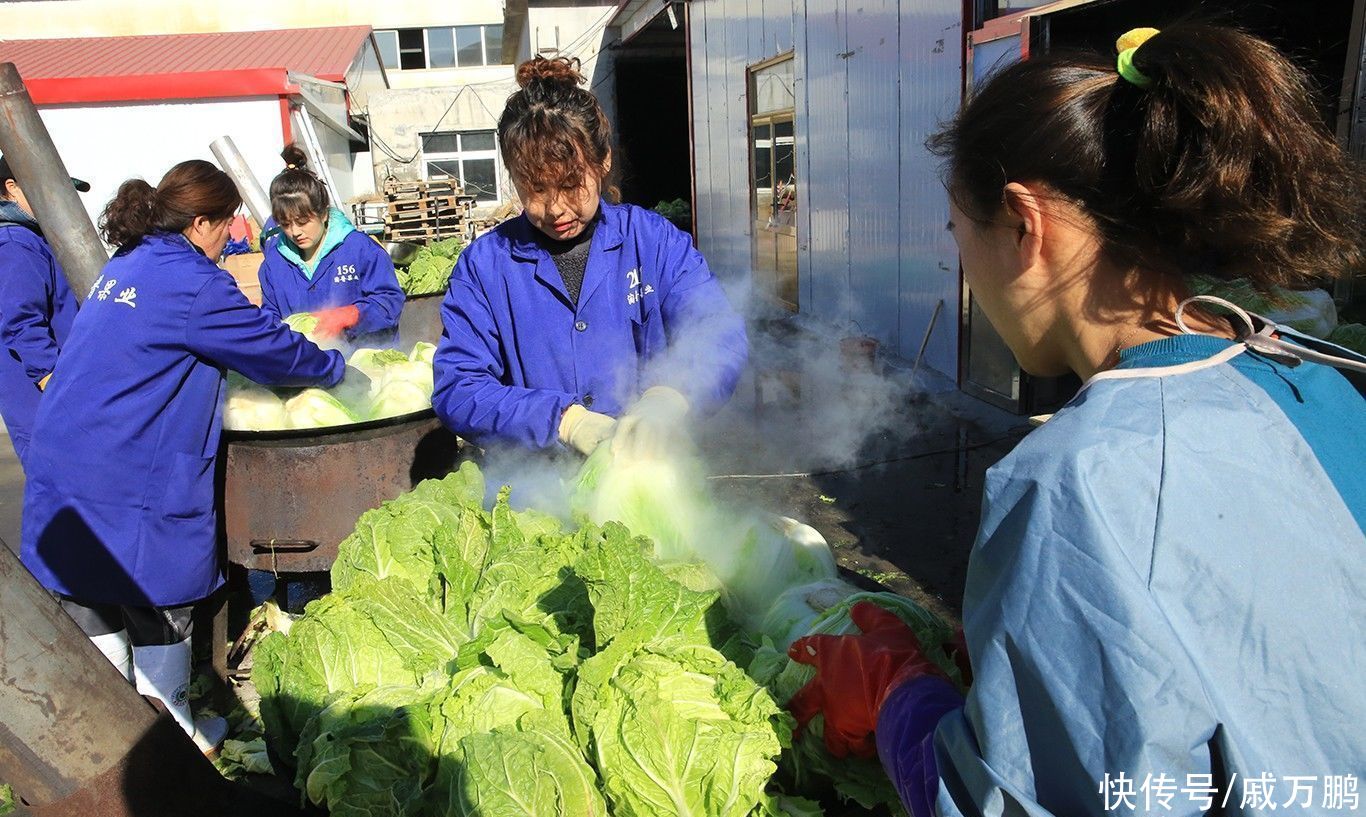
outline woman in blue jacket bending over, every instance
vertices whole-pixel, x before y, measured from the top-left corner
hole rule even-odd
[[[319,339],[341,338],[353,344],[385,347],[398,343],[397,330],[404,299],[390,256],[372,239],[356,229],[340,210],[329,206],[326,186],[307,166],[307,157],[299,147],[289,144],[281,154],[288,166],[270,184],[272,214],[280,233],[267,241],[259,273],[263,310],[278,320],[296,313],[311,312],[320,320],[312,334]]]
[[[216,548],[215,469],[228,367],[266,385],[331,387],[342,379],[346,364],[340,353],[319,348],[251,304],[216,262],[227,241],[229,223],[241,200],[230,177],[207,162],[195,160],[174,166],[155,189],[140,179],[125,182],[100,219],[105,241],[118,247],[77,316],[39,409],[29,451],[22,531],[22,561],[139,691],[163,700],[181,726],[205,749],[215,746],[227,729],[222,719],[193,722],[185,696],[189,678],[191,607],[224,583]]]
[[[518,66],[519,91],[512,94],[498,124],[500,149],[525,211],[472,243],[457,260],[443,308],[443,335],[436,354],[434,408],[451,429],[483,446],[504,443],[537,450],[567,446],[585,454],[612,435],[614,451],[649,456],[681,429],[690,413],[708,414],[728,401],[748,357],[744,325],[690,238],[659,215],[637,207],[610,203],[611,133],[604,113],[570,60],[537,58]]]
[[[63,273],[6,160],[0,156],[0,413],[21,466],[26,459],[27,449],[42,390],[46,387],[78,307]],[[89,184],[72,179],[78,190],[89,191]]]
[[[973,680],[965,696],[926,660],[909,629],[873,610],[854,608],[863,635],[807,637],[792,645],[792,658],[818,667],[817,677],[790,702],[800,722],[823,713],[824,740],[835,753],[877,754],[913,815],[1310,814],[1335,812],[1366,768],[1366,470],[1366,403],[1337,369],[1366,371],[1366,359],[1210,299],[1190,299],[1186,276],[1197,273],[1271,287],[1304,288],[1361,269],[1366,208],[1359,170],[1341,152],[1313,100],[1310,80],[1269,44],[1236,30],[1189,23],[1122,36],[1116,55],[1048,54],[1006,68],[983,86],[931,145],[946,158],[951,222],[965,276],[982,308],[1025,370],[1045,377],[1073,371],[1086,381],[1076,397],[987,473],[981,527],[969,561],[963,620]]]

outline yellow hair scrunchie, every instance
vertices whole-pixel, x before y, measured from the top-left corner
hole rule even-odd
[[[1152,79],[1140,71],[1134,64],[1133,60],[1136,50],[1158,33],[1159,29],[1143,27],[1131,29],[1116,40],[1116,47],[1118,51],[1117,69],[1120,76],[1127,81],[1139,88],[1148,88],[1152,83]]]

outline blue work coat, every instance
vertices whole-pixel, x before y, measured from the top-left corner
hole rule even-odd
[[[695,412],[710,413],[728,401],[748,358],[745,326],[689,236],[656,213],[638,207],[601,202],[601,218],[593,235],[578,304],[571,302],[554,261],[536,239],[536,228],[523,216],[508,221],[473,242],[458,258],[442,308],[443,334],[435,356],[434,410],[454,432],[482,444],[507,442],[539,450],[557,445],[560,417],[571,403],[616,417],[648,386],[667,385],[682,391]]]
[[[76,313],[77,304],[60,267],[45,239],[33,229],[20,224],[0,222],[0,346],[0,411],[20,462],[24,461],[41,394],[37,383],[52,371]]]
[[[359,322],[344,334],[349,342],[367,346],[391,346],[398,342],[397,329],[405,297],[399,285],[391,258],[373,239],[355,229],[340,211],[334,208],[330,213],[328,227],[318,251],[321,255],[311,276],[286,237],[278,234],[267,241],[259,274],[262,291],[262,309],[278,320],[296,313],[311,312],[354,304],[359,310]]]
[[[943,815],[1258,815],[1318,813],[1331,777],[1366,776],[1366,642],[1361,636],[1366,607],[1366,402],[1338,372],[1316,363],[1285,364],[1219,338],[1184,335],[1126,349],[1117,368],[1097,375],[1076,398],[987,473],[980,534],[970,558],[963,619],[975,681],[963,707],[946,706],[952,693],[925,678],[893,691],[882,706],[877,733],[880,756],[912,812]],[[1291,778],[1312,779],[1313,806],[1292,795]],[[947,708],[929,741],[913,728]],[[1253,781],[1271,779],[1274,806],[1258,795]]]
[[[86,602],[165,606],[185,604],[204,598],[222,583],[216,550],[215,465],[219,444],[227,367],[266,385],[331,386],[341,380],[346,365],[340,352],[325,352],[251,304],[230,277],[177,233],[156,233],[113,256],[78,315],[39,410],[29,454],[23,521],[22,560],[44,586]]]

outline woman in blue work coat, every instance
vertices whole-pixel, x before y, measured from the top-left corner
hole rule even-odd
[[[280,233],[267,240],[259,275],[262,292],[262,309],[278,320],[296,313],[312,313],[320,320],[311,335],[319,339],[343,338],[352,344],[379,347],[393,346],[398,342],[397,329],[404,299],[390,256],[372,239],[357,230],[339,209],[329,207],[326,186],[308,169],[306,153],[291,144],[281,153],[288,166],[270,183],[271,211]]]
[[[636,456],[652,455],[682,428],[688,414],[709,414],[729,400],[748,357],[745,327],[690,238],[656,213],[602,198],[611,168],[610,128],[601,108],[570,60],[537,58],[518,66],[519,90],[511,96],[497,126],[501,151],[525,212],[474,241],[458,259],[443,306],[444,333],[435,357],[434,408],[453,431],[482,445],[509,443],[529,449],[549,449],[564,445],[586,454],[610,436],[615,450]]]
[[[947,159],[950,224],[973,295],[1026,371],[1047,377],[1073,371],[1086,381],[1081,393],[987,473],[981,528],[969,561],[963,620],[973,679],[966,697],[928,660],[905,624],[872,608],[853,610],[863,634],[801,638],[789,653],[818,674],[789,704],[801,724],[822,713],[825,743],[836,754],[876,754],[914,815],[1307,814],[1341,810],[1366,767],[1366,432],[1366,402],[1335,368],[1366,372],[1365,358],[1208,299],[1188,299],[1190,273],[1302,290],[1361,269],[1366,206],[1361,175],[1325,127],[1307,76],[1265,42],[1232,29],[1191,24],[1129,32],[1114,55],[1046,54],[1004,69],[981,88],[931,146]]]
[[[54,368],[59,351],[65,342],[78,306],[62,272],[7,161],[0,156],[0,347],[0,412],[18,459],[24,462],[40,395]],[[88,183],[73,179],[73,184],[82,192],[90,190]]]
[[[339,352],[322,350],[251,304],[216,262],[227,241],[229,222],[241,201],[231,178],[207,162],[194,160],[174,166],[155,189],[140,179],[125,182],[100,219],[105,241],[118,248],[83,302],[39,410],[29,451],[21,559],[141,693],[161,698],[184,729],[205,749],[217,744],[227,727],[219,718],[195,724],[185,698],[190,668],[191,607],[224,582],[217,554],[214,468],[220,437],[226,368],[235,369],[258,383],[285,386],[333,386],[342,379],[346,363]]]

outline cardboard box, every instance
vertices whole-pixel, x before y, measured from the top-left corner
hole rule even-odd
[[[264,253],[257,252],[229,256],[224,259],[220,266],[231,274],[237,282],[239,287],[253,304],[260,306],[262,299],[258,275],[259,268],[264,258]]]

